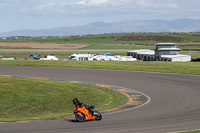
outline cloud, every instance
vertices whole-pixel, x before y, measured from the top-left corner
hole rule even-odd
[[[40,5],[42,4],[35,5],[31,8],[29,8],[31,13],[31,11],[32,9],[35,14],[37,12],[43,14],[49,13],[47,14],[56,14],[56,13],[61,15],[75,15],[73,14],[87,16],[95,14],[101,15],[100,14],[104,15],[108,14],[115,12],[120,12],[120,11],[124,12],[125,10],[129,13],[130,9],[135,7],[135,5],[133,2],[133,0],[78,0],[80,1],[72,2],[55,3],[51,3]],[[130,6],[131,4],[132,6],[132,7]]]
[[[75,4],[82,5],[95,6],[104,5],[102,4],[107,4],[108,2],[108,0],[88,0],[90,1],[86,0],[82,0],[84,1],[80,1]]]
[[[66,1],[62,0],[63,1],[56,0],[58,1],[52,0],[46,1],[42,3],[38,1],[32,0],[15,0],[15,2],[12,1],[14,0],[1,0],[1,6],[3,3],[3,9],[9,11],[9,12],[18,13],[26,15],[51,16],[49,15],[68,16],[89,16],[94,17],[94,16],[98,17],[99,16],[112,16],[132,14],[132,16],[137,14],[146,15],[150,16],[151,15],[163,17],[162,12],[165,16],[167,13],[169,17],[171,14],[171,16],[179,14],[183,16],[184,16],[184,14],[189,16],[189,13],[196,12],[200,11],[199,7],[200,1],[198,0],[165,0],[167,1],[159,0],[70,0]],[[194,15],[189,17],[196,17],[196,15],[192,14]]]
[[[6,31],[15,29],[28,28],[46,28],[62,26],[72,26],[86,24],[91,22],[100,21],[111,22],[120,21],[126,19],[142,20],[155,19],[164,19],[171,20],[169,19],[188,18],[193,18],[200,19],[199,15],[200,11],[200,0],[1,0],[0,9],[0,17],[3,18],[0,22],[1,26],[0,29]]]
[[[46,5],[39,5],[35,7],[35,10],[40,10],[41,11],[46,9],[49,10],[55,9],[53,7],[57,4],[55,3],[50,3]]]
[[[37,12],[44,13],[48,12],[51,13],[55,13],[74,14],[89,15],[97,13],[98,14],[102,13],[103,14],[108,14],[118,12],[126,13],[125,12],[129,13],[134,12],[144,12],[148,13],[152,11],[153,13],[155,10],[159,11],[176,10],[174,9],[178,8],[177,3],[175,3],[170,0],[169,1],[171,2],[164,2],[161,0],[78,0],[80,1],[73,2],[53,3],[49,3],[44,5],[40,5],[40,4],[33,6],[35,7],[31,9],[36,11]]]

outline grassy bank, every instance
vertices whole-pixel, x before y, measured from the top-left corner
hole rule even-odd
[[[13,58],[11,57],[20,58],[29,58],[29,55],[35,54],[36,56],[41,55],[43,58],[46,55],[54,54],[57,58],[67,58],[74,53],[87,54],[89,52],[92,54],[109,53],[113,53],[115,55],[126,55],[126,51],[105,51],[107,50],[100,51],[81,51],[77,50],[71,51],[52,51],[54,50],[50,51],[28,51],[22,50],[24,51],[18,50],[20,51],[15,50],[17,51],[0,51],[0,58],[2,55],[2,58]]]
[[[6,40],[0,40],[0,42],[15,43],[57,43],[68,44],[66,43],[75,44],[141,44],[150,45],[161,42],[177,42],[181,43],[196,42],[194,43],[200,42],[200,37],[199,39],[200,33],[143,33],[139,34],[131,33],[127,34],[125,33],[123,34],[116,34],[100,35],[82,36],[78,36],[60,37],[48,38],[42,39],[44,38],[28,39]]]
[[[92,45],[87,47],[81,48],[84,49],[103,49],[101,50],[105,49],[103,50],[110,49],[120,49],[118,50],[123,49],[155,49],[155,46],[143,46],[129,45],[105,45],[101,44],[103,45]]]
[[[44,61],[34,60],[30,60],[24,61],[26,60],[20,60],[6,61],[0,60],[0,65],[5,65],[24,66],[33,66],[52,67],[57,67],[76,68],[80,68],[99,69],[104,69],[119,70],[138,71],[154,72],[169,73],[187,74],[194,75],[200,75],[200,63],[198,62],[130,62],[110,61],[63,61]]]
[[[189,131],[187,132],[178,132],[181,133],[200,133],[200,131]]]
[[[50,51],[27,51],[23,50],[7,51],[0,51],[0,57],[5,58],[25,58],[29,59],[29,55],[35,54],[36,56],[41,55],[43,58],[46,55],[54,54],[57,58],[70,58],[68,57],[74,53],[87,54],[88,52],[92,54],[97,54],[97,55],[101,53],[111,53],[115,55],[118,55],[125,56],[128,50],[127,51],[117,50],[114,51],[114,50],[109,51],[105,49],[100,51],[95,50],[85,51],[76,50],[72,51],[52,51],[54,50]],[[181,51],[181,54],[186,55],[191,55],[193,59],[194,58],[200,58],[200,52],[194,51]],[[145,47],[140,47],[141,49],[145,49]],[[113,46],[115,46],[114,44]],[[130,50],[131,52],[131,49]]]
[[[78,36],[62,37],[58,37],[42,39],[28,39],[8,40],[0,40],[0,44],[1,42],[12,43],[43,43],[45,46],[45,43],[69,44],[87,44],[92,46],[87,47],[85,48],[96,49],[111,49],[109,48],[116,49],[137,49],[139,45],[139,47],[146,47],[146,49],[154,47],[156,43],[166,42],[170,43],[171,42],[180,44],[178,47],[182,49],[200,49],[200,37],[199,39],[200,34],[198,33],[153,33],[135,34],[133,33],[127,34],[123,33],[125,34],[96,35],[92,36]],[[0,48],[4,48],[6,47],[2,47]],[[107,45],[109,46],[104,46]]]
[[[123,95],[116,91],[105,88],[89,85],[77,84],[68,82],[54,81],[34,79],[21,78],[5,77],[0,77],[0,108],[1,106],[0,113],[0,122],[6,122],[23,120],[38,119],[57,117],[68,115],[72,115],[73,110],[74,106],[72,102],[73,98],[77,98],[81,100],[85,103],[91,105],[95,105],[96,110],[102,110],[112,108],[124,104],[127,100],[126,96]]]

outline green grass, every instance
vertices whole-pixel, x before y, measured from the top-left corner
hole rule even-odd
[[[96,110],[101,110],[108,109],[124,104],[127,100],[126,96],[123,95],[116,91],[110,89],[89,85],[78,84],[66,82],[34,79],[23,78],[5,77],[0,77],[0,118],[0,122],[6,122],[26,120],[39,119],[59,117],[67,115],[72,115],[74,107],[72,103],[73,98],[77,98],[87,104],[91,105],[95,105]]]
[[[53,53],[57,58],[68,58],[71,54],[76,53],[82,53],[82,54],[90,52],[92,54],[108,53],[112,53],[116,55],[124,55],[122,56],[126,55],[126,51],[105,51],[107,50],[99,51],[81,51],[77,50],[71,51],[22,51],[18,50],[20,51],[0,51],[0,56],[2,56],[2,58],[14,58],[12,57],[19,58],[29,58],[29,55],[35,54],[36,56],[41,55],[43,58],[45,55],[49,55]]]
[[[76,53],[78,53],[78,51],[0,51],[0,57],[2,54],[2,58],[13,58],[11,57],[20,58],[29,58],[30,55],[35,54],[36,56],[41,55],[42,57],[42,58],[46,55],[55,54],[57,58],[68,58],[71,54]]]
[[[92,45],[87,47],[81,48],[84,49],[155,49],[155,46],[142,46],[128,45],[105,45],[101,44],[103,45]]]
[[[193,59],[200,58],[200,52],[190,51],[181,51],[181,54],[186,55],[191,55],[191,56]]]
[[[76,68],[80,68],[99,69],[104,69],[119,70],[138,71],[152,72],[171,73],[185,74],[194,75],[200,75],[200,62],[130,62],[110,61],[63,61],[46,61],[28,60],[26,61],[22,60],[18,60],[8,61],[0,60],[0,65],[5,65],[24,66],[33,66],[52,67],[57,67]]]
[[[45,45],[44,43],[51,43],[70,44],[87,44],[91,45],[90,47],[86,47],[86,48],[95,49],[131,49],[135,49],[138,47],[128,45],[138,45],[141,47],[146,47],[147,49],[151,48],[155,46],[154,44],[163,42],[167,43],[168,42],[172,42],[180,44],[179,47],[182,49],[200,49],[200,37],[199,33],[147,33],[143,34],[125,34],[119,35],[115,34],[111,35],[107,35],[89,36],[81,36],[59,37],[50,38],[42,39],[33,39],[29,40],[25,39],[13,40],[0,40],[0,42],[15,43],[42,43]],[[156,40],[155,38],[134,40],[132,39],[128,40],[124,39],[118,39],[121,37],[126,37],[129,36],[150,36],[155,37],[156,35]],[[167,37],[164,41],[158,37],[162,38],[163,37]],[[179,38],[185,38],[182,40],[175,40]],[[117,44],[122,46],[111,46]],[[174,41],[170,38],[175,38]],[[112,45],[110,46],[104,46],[106,45]]]
[[[189,131],[187,132],[178,132],[181,133],[200,133],[200,131]]]
[[[109,53],[111,53],[115,55],[119,55],[124,56],[126,55],[126,51],[119,50],[115,51],[106,51],[106,49],[102,51],[85,51],[73,50],[75,51],[19,51],[21,50],[17,51],[0,51],[0,58],[2,55],[2,58],[25,58],[29,59],[29,55],[36,54],[36,56],[41,55],[43,58],[45,55],[49,55],[53,53],[58,58],[69,58],[70,55],[74,53],[86,53],[90,52],[92,54]],[[191,52],[187,51],[182,51],[181,54],[185,55],[189,55],[189,53],[192,57],[193,58],[200,58],[200,52],[192,51]],[[144,45],[144,47],[137,46],[135,46],[140,48],[142,49],[146,47]],[[115,46],[114,44],[113,46]]]
[[[191,44],[189,45],[180,45],[177,47],[184,50],[185,49],[189,49],[187,50],[192,49],[193,50],[198,49],[200,52],[200,44],[197,45],[193,44],[194,45]]]
[[[54,38],[38,39],[34,39],[28,40],[24,39],[12,40],[0,40],[0,42],[13,43],[52,43],[69,44],[100,44],[155,44],[155,41],[146,41],[148,40],[140,41],[115,41],[115,36],[105,36],[107,37],[101,36],[88,36],[80,37],[76,36],[78,37],[70,37]]]

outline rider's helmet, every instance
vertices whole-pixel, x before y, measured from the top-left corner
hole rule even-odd
[[[79,103],[77,98],[73,99],[74,106],[75,105]]]

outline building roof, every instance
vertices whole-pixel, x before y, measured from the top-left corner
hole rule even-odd
[[[147,51],[136,52],[138,53],[136,54],[145,55],[154,55],[155,53],[155,51],[151,50]]]
[[[131,53],[132,51],[132,53],[145,52],[151,51],[153,50],[145,49],[138,49],[140,50],[127,51],[127,52]]]
[[[170,51],[181,51],[181,49],[177,48],[160,48],[157,50],[162,51],[167,51],[165,50]]]
[[[159,45],[179,45],[176,43],[159,43],[155,44],[156,46]]]

